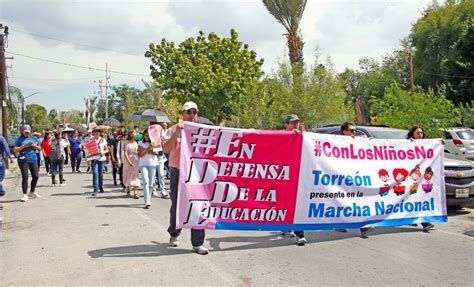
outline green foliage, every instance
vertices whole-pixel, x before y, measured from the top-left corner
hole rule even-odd
[[[41,131],[49,128],[50,127],[50,123],[47,116],[47,112],[46,108],[40,105],[36,104],[26,105],[25,116],[25,123],[29,124],[33,130],[34,131],[41,132]]]
[[[60,123],[60,121],[58,117],[58,113],[57,110],[53,109],[51,109],[48,114],[48,120],[50,121],[52,129],[57,129],[59,127]]]
[[[150,67],[152,76],[155,80],[159,88],[166,91],[163,99],[176,99],[181,103],[191,100],[196,102],[200,109],[200,113],[217,123],[230,118],[237,110],[238,97],[244,93],[249,85],[264,74],[261,69],[263,59],[258,60],[255,52],[248,49],[247,45],[238,40],[238,35],[235,30],[231,30],[231,36],[227,38],[220,38],[214,33],[210,33],[206,38],[202,31],[196,38],[189,38],[177,46],[172,42],[167,42],[164,38],[158,46],[152,43],[145,55],[151,59],[152,63]]]
[[[60,120],[62,123],[73,124],[81,124],[85,123],[85,120],[83,112],[76,110],[73,109],[69,111],[64,111],[60,113]]]
[[[361,111],[366,122],[370,122],[369,101],[370,97],[383,98],[386,89],[392,82],[396,82],[404,88],[409,88],[409,66],[408,61],[410,50],[410,44],[408,39],[403,39],[398,48],[391,53],[386,55],[379,61],[374,59],[364,58],[359,61],[359,70],[347,69],[338,76],[345,82],[344,86],[347,97],[346,102],[351,103],[355,101],[359,103],[361,107]]]
[[[415,69],[415,83],[425,88],[431,87],[437,89],[444,84],[446,88],[446,97],[456,103],[472,101],[474,90],[474,0],[448,0],[443,5],[433,4],[424,11],[424,16],[415,23],[412,29],[411,37],[416,53],[413,61]]]
[[[324,65],[317,63],[307,71],[304,71],[298,84],[294,85],[291,65],[287,63],[280,63],[279,71],[261,81],[252,83],[251,88],[240,99],[240,113],[233,118],[232,123],[225,123],[229,126],[239,125],[241,127],[263,129],[284,129],[284,118],[289,114],[297,114],[305,127],[309,129],[317,125],[342,122],[353,117],[344,102],[345,96],[342,81],[336,77],[335,73],[331,68],[331,62]]]
[[[414,125],[422,126],[426,131],[428,137],[441,137],[442,133],[440,129],[448,128],[461,123],[461,113],[459,109],[455,107],[451,101],[447,99],[444,95],[436,94],[432,91],[426,93],[417,88],[412,97],[409,91],[403,90],[398,84],[394,83],[385,90],[385,95],[382,99],[374,97],[370,99],[371,108],[370,110],[376,121],[373,123],[386,125],[396,128],[410,129]]]
[[[470,104],[470,105],[467,103],[463,104],[462,102],[459,106],[462,116],[462,125],[466,127],[469,127],[474,128],[474,100],[472,100]]]

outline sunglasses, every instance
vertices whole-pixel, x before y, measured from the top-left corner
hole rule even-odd
[[[195,115],[197,114],[197,111],[195,110],[186,110],[188,111],[184,111],[189,115],[192,115],[190,114]]]
[[[345,130],[353,133],[357,132],[356,131],[356,129],[347,129]]]

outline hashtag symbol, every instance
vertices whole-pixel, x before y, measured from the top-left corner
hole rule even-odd
[[[212,148],[216,148],[216,145],[212,143],[215,134],[215,130],[205,129],[200,128],[197,134],[192,134],[192,137],[196,140],[191,144],[193,147],[193,152],[200,152],[201,147],[202,148],[204,149],[204,154],[209,154],[210,149]],[[209,131],[206,135],[205,131]]]
[[[315,141],[314,149],[315,155],[315,157],[320,157],[321,155],[322,148],[321,143],[320,141]]]

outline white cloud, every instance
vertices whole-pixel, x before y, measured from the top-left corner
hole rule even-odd
[[[35,1],[14,1],[0,0],[0,22],[11,27],[8,51],[69,63],[100,68],[104,68],[107,61],[113,70],[149,75],[149,63],[143,56],[150,42],[159,42],[163,38],[178,43],[188,37],[196,36],[198,31],[215,32],[222,36],[228,36],[231,28],[238,30],[240,40],[249,44],[250,48],[256,51],[258,56],[265,59],[264,70],[268,72],[277,66],[278,57],[286,57],[285,30],[268,12],[260,0],[232,1]],[[400,1],[318,1],[310,0],[307,5],[300,28],[305,42],[305,61],[310,65],[314,60],[314,51],[318,46],[323,57],[330,56],[337,70],[341,70],[346,67],[357,68],[359,59],[366,57],[378,58],[396,47],[400,39],[409,34],[411,24],[417,19],[429,0]],[[13,67],[15,77],[13,81],[25,94],[42,91],[41,97],[37,96],[31,98],[49,109],[54,108],[61,110],[73,108],[83,109],[83,98],[91,94],[96,87],[91,78],[105,77],[104,73],[52,64],[14,56]],[[43,35],[71,42],[126,52],[136,56],[90,48],[33,36],[20,31]],[[141,86],[139,77],[112,74],[111,83],[117,85],[124,83]],[[43,81],[23,80],[19,78],[54,79],[86,79],[70,81]]]

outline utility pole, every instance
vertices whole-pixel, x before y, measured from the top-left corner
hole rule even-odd
[[[2,132],[4,137],[7,138],[7,117],[6,86],[6,67],[5,48],[5,44],[8,37],[9,31],[7,26],[3,26],[3,24],[0,24],[0,61],[1,61],[0,65],[1,77],[0,82],[1,80],[2,96]]]
[[[410,76],[410,95],[413,96],[414,90],[414,79],[413,64],[413,60],[412,53],[410,50],[409,54],[409,58]]]
[[[103,89],[105,90],[105,117],[107,118],[109,117],[108,112],[108,89],[111,88],[110,83],[110,75],[108,74],[109,68],[108,63],[106,63],[106,71],[105,82],[101,80],[97,81],[93,81],[97,83],[98,83],[99,91],[94,93],[100,94],[99,95],[101,100],[104,100],[103,97]]]

